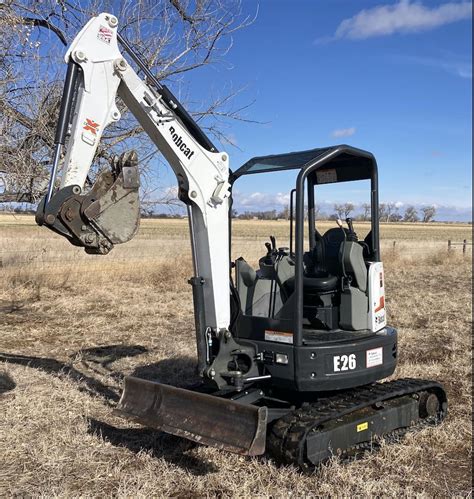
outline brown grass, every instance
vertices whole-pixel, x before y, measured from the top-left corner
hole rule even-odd
[[[280,467],[267,458],[249,459],[192,444],[184,440],[129,424],[113,415],[112,409],[118,398],[123,374],[133,374],[178,384],[192,379],[195,354],[191,294],[187,280],[191,271],[186,224],[182,221],[145,221],[137,238],[104,258],[84,255],[50,232],[35,227],[30,217],[9,218],[0,215],[0,252],[4,262],[0,272],[0,394],[0,444],[0,496],[118,496],[122,497],[169,496],[271,496],[372,495],[465,496],[471,493],[471,257],[463,257],[458,248],[447,254],[447,239],[470,239],[470,227],[464,225],[384,226],[382,230],[391,323],[400,330],[400,362],[395,376],[414,376],[439,380],[446,385],[450,401],[449,418],[439,427],[408,435],[402,444],[384,446],[380,452],[346,465],[335,460],[309,477],[290,467]],[[238,222],[235,226],[235,254],[241,253],[253,261],[262,253],[263,241],[272,231],[283,241],[285,231],[283,223]]]

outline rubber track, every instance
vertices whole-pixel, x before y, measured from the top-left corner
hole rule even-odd
[[[447,414],[447,397],[442,385],[434,381],[406,378],[383,383],[377,383],[360,387],[319,399],[315,402],[304,406],[288,414],[275,422],[269,431],[267,438],[267,449],[270,455],[282,463],[296,465],[303,469],[309,469],[314,468],[314,464],[307,461],[305,454],[307,436],[311,431],[316,431],[319,426],[329,421],[370,406],[378,402],[424,391],[436,393],[440,403],[440,413],[435,420],[439,423]]]

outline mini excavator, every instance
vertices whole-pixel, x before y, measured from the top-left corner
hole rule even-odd
[[[57,126],[50,182],[36,213],[37,224],[47,227],[92,254],[107,255],[115,245],[129,241],[138,231],[140,213],[139,196],[140,180],[137,155],[133,150],[113,159],[110,170],[100,172],[92,186],[87,187],[88,174],[104,129],[122,117],[116,102],[119,96],[172,168],[177,178],[179,198],[187,208],[194,273],[190,280],[193,294],[198,372],[203,382],[188,389],[128,376],[124,381],[124,391],[115,411],[134,422],[207,445],[246,455],[270,454],[276,460],[310,470],[333,455],[348,456],[375,446],[380,439],[390,440],[409,430],[441,422],[447,412],[447,397],[441,383],[419,379],[401,379],[379,382],[393,373],[397,362],[397,331],[387,324],[384,272],[380,254],[377,163],[372,153],[345,145],[256,157],[231,173],[228,153],[219,151],[168,88],[161,84],[118,30],[118,19],[105,12],[90,20],[78,34],[65,54],[67,70]],[[289,247],[278,247],[272,236],[256,270],[241,257],[231,262],[232,187],[241,177],[259,173],[269,174],[293,169],[297,181],[291,192]],[[315,214],[315,192],[321,184],[369,180],[371,201],[371,231],[360,241],[350,219],[335,222],[333,227],[320,234]],[[119,45],[134,66],[123,56]]]

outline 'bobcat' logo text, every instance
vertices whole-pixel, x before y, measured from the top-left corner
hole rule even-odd
[[[173,141],[183,154],[189,159],[194,155],[194,151],[190,151],[192,150],[183,142],[182,137],[177,134],[173,126],[170,126],[169,130],[172,136]]]

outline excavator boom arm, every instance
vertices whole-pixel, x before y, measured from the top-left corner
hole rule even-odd
[[[180,199],[186,203],[189,215],[194,271],[202,297],[201,330],[228,330],[230,319],[229,288],[229,243],[228,239],[229,179],[228,154],[217,151],[166,87],[153,88],[141,79],[123,56],[118,46],[118,21],[114,16],[104,13],[91,19],[78,34],[70,46],[65,57],[68,68],[56,138],[56,146],[50,188],[38,211],[37,221],[68,237],[74,244],[85,246],[89,252],[106,253],[116,244],[129,240],[137,230],[139,217],[137,158],[131,154],[122,157],[116,172],[101,174],[90,192],[85,194],[84,187],[100,141],[106,127],[120,119],[121,115],[116,103],[118,95],[163,155],[176,174]],[[135,53],[133,59],[143,64]],[[54,186],[59,183],[59,189],[54,193]],[[127,50],[131,50],[124,40]]]

